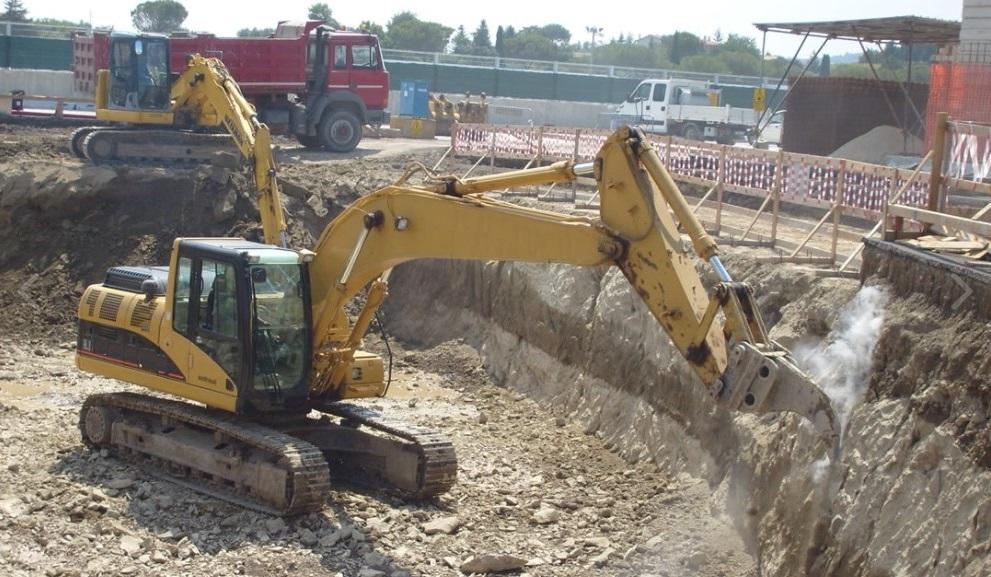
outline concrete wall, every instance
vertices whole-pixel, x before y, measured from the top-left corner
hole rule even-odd
[[[73,93],[73,74],[69,71],[18,69],[8,69],[0,68],[0,93],[7,94],[14,90],[23,90],[26,95],[39,95],[53,97],[79,97]]]
[[[490,97],[486,100],[489,105],[489,122],[495,124],[528,125],[538,125],[585,128],[609,128],[609,118],[601,116],[611,112],[615,108],[615,104],[500,97]],[[399,101],[399,91],[391,91],[389,109],[391,114],[398,115]],[[464,94],[446,94],[449,99],[456,102],[464,99]],[[472,99],[477,102],[477,96]]]

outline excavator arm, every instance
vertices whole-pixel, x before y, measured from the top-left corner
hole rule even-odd
[[[717,246],[698,221],[659,158],[639,131],[624,128],[609,137],[593,163],[577,165],[569,162],[465,180],[454,177],[435,177],[419,187],[407,183],[409,173],[396,184],[364,197],[348,207],[323,231],[310,267],[314,325],[314,368],[311,397],[340,397],[355,354],[375,310],[386,296],[388,273],[397,264],[421,258],[555,262],[584,266],[618,266],[720,406],[755,413],[790,411],[805,416],[825,438],[834,442],[839,430],[828,398],[797,366],[787,351],[769,338],[749,286],[733,281],[719,260]],[[571,181],[581,176],[595,176],[601,200],[600,218],[570,216],[518,206],[486,197],[481,193],[516,186]],[[721,280],[709,294],[695,269],[693,250],[685,248],[679,227],[689,236],[695,254],[710,264]],[[352,323],[343,307],[368,286],[365,307]]]
[[[246,100],[237,84],[223,63],[218,58],[207,58],[194,53],[187,59],[187,68],[173,85],[171,95],[173,112],[184,124],[194,126],[222,125],[230,134],[243,157],[252,163],[255,183],[259,196],[258,201],[265,243],[287,247],[286,225],[282,209],[280,188],[276,176],[277,167],[272,147],[270,129],[259,121],[254,106]]]

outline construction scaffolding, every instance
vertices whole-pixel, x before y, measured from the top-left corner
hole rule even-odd
[[[802,42],[792,59],[794,63],[808,38],[823,38],[821,43],[812,58],[817,57],[828,41],[834,39],[856,41],[860,45],[865,61],[869,64],[874,80],[890,111],[891,115],[901,129],[906,145],[913,126],[924,126],[926,122],[922,111],[928,107],[916,101],[911,93],[912,45],[926,43],[942,45],[958,42],[961,24],[957,22],[911,16],[835,21],[777,23],[755,23],[756,27],[764,33],[775,32],[803,36]],[[903,98],[900,115],[895,103],[886,91],[866,45],[874,44],[881,48],[882,43],[897,43],[908,48],[909,54],[908,75],[904,83],[898,83]],[[801,75],[791,84],[790,93],[806,73],[804,68]]]

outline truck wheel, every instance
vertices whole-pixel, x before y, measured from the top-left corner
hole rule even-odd
[[[322,144],[319,136],[301,134],[297,134],[296,137],[299,143],[306,148],[310,149],[319,148],[323,145]]]
[[[362,128],[358,118],[351,112],[347,110],[336,110],[324,116],[319,125],[318,131],[322,144],[332,151],[341,153],[353,150],[361,140]]]
[[[691,140],[702,140],[702,131],[696,124],[692,123],[687,123],[682,130],[682,134],[684,138]]]

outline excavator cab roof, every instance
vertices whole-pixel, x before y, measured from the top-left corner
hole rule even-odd
[[[266,264],[290,264],[303,262],[300,253],[293,250],[267,244],[259,243],[237,238],[191,238],[189,239],[177,239],[180,250],[184,252],[191,251],[229,258],[240,257],[253,264],[257,263]]]

